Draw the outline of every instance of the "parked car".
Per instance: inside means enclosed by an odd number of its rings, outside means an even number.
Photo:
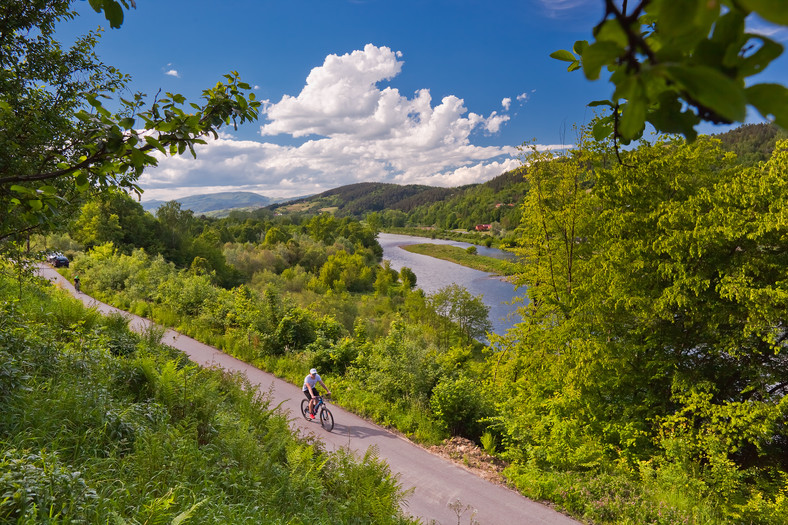
[[[47,258],[47,262],[53,266],[57,268],[58,267],[69,267],[69,259],[65,255],[58,253],[52,253]]]

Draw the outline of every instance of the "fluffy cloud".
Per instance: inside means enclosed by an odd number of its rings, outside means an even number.
[[[466,110],[463,99],[450,95],[434,102],[428,89],[421,89],[408,98],[386,83],[401,72],[403,65],[401,53],[369,44],[362,49],[343,55],[329,55],[321,65],[310,72],[300,93],[282,96],[278,102],[265,101],[262,113],[261,141],[239,140],[225,134],[197,149],[198,158],[163,158],[158,168],[146,171],[140,181],[147,199],[166,199],[189,194],[235,190],[255,191],[271,197],[290,197],[321,192],[342,185],[365,181],[372,181],[441,186],[454,186],[485,181],[517,166],[515,147],[477,146],[472,143],[473,134],[496,134],[510,118],[506,113],[512,98],[502,100],[503,113],[493,112],[487,117]]]
[[[180,75],[178,71],[174,69],[172,69],[165,71],[164,75],[172,76],[178,78],[180,78]]]

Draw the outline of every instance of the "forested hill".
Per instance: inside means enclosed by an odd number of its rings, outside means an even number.
[[[777,140],[788,138],[788,132],[771,123],[762,123],[758,124],[748,124],[714,136],[722,141],[724,148],[737,154],[742,165],[750,166],[766,160],[770,157],[775,147]]]
[[[307,213],[329,210],[340,216],[363,216],[368,212],[387,210],[400,210],[407,213],[417,206],[428,203],[432,203],[443,200],[458,191],[462,191],[462,188],[443,188],[420,185],[400,185],[388,183],[377,183],[365,182],[335,188],[314,196],[299,199],[285,203],[272,205],[268,208],[284,213],[292,212]]]
[[[359,183],[336,188],[317,195],[279,204],[270,205],[268,208],[281,213],[313,213],[321,211],[330,211],[339,216],[353,216],[361,218],[372,212],[386,213],[401,216],[406,214],[416,217],[433,217],[438,210],[461,207],[467,204],[475,209],[483,201],[483,210],[472,214],[478,222],[492,222],[498,214],[488,213],[495,210],[497,205],[513,203],[524,194],[524,184],[522,176],[518,171],[505,173],[483,184],[475,184],[452,188],[433,187],[422,185],[399,185],[387,183]]]

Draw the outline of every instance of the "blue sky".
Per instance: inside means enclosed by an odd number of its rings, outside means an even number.
[[[160,89],[195,99],[228,72],[236,70],[265,104],[259,121],[222,133],[221,138],[197,149],[197,157],[166,158],[142,176],[143,200],[164,200],[218,191],[253,191],[270,197],[284,198],[317,193],[346,184],[371,181],[451,187],[485,181],[519,165],[516,147],[528,140],[546,147],[573,143],[573,126],[587,123],[594,115],[587,102],[609,97],[610,89],[604,82],[588,83],[580,72],[569,74],[564,63],[548,58],[550,53],[588,37],[603,13],[603,0],[221,0],[137,0],[121,28],[115,31],[83,1],[76,4],[82,16],[60,28],[65,38],[101,26],[106,28],[97,51],[102,59],[132,77],[131,89],[153,96]],[[773,81],[788,83],[786,58],[769,69]],[[774,37],[785,42],[788,36],[784,31]]]

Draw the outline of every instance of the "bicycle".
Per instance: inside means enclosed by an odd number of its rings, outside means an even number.
[[[323,396],[319,395],[317,398],[316,403],[313,411],[320,421],[322,427],[329,432],[334,428],[334,419],[332,414],[324,401]],[[309,400],[305,399],[302,399],[301,404],[301,412],[303,417],[308,421],[312,419],[309,415]]]

